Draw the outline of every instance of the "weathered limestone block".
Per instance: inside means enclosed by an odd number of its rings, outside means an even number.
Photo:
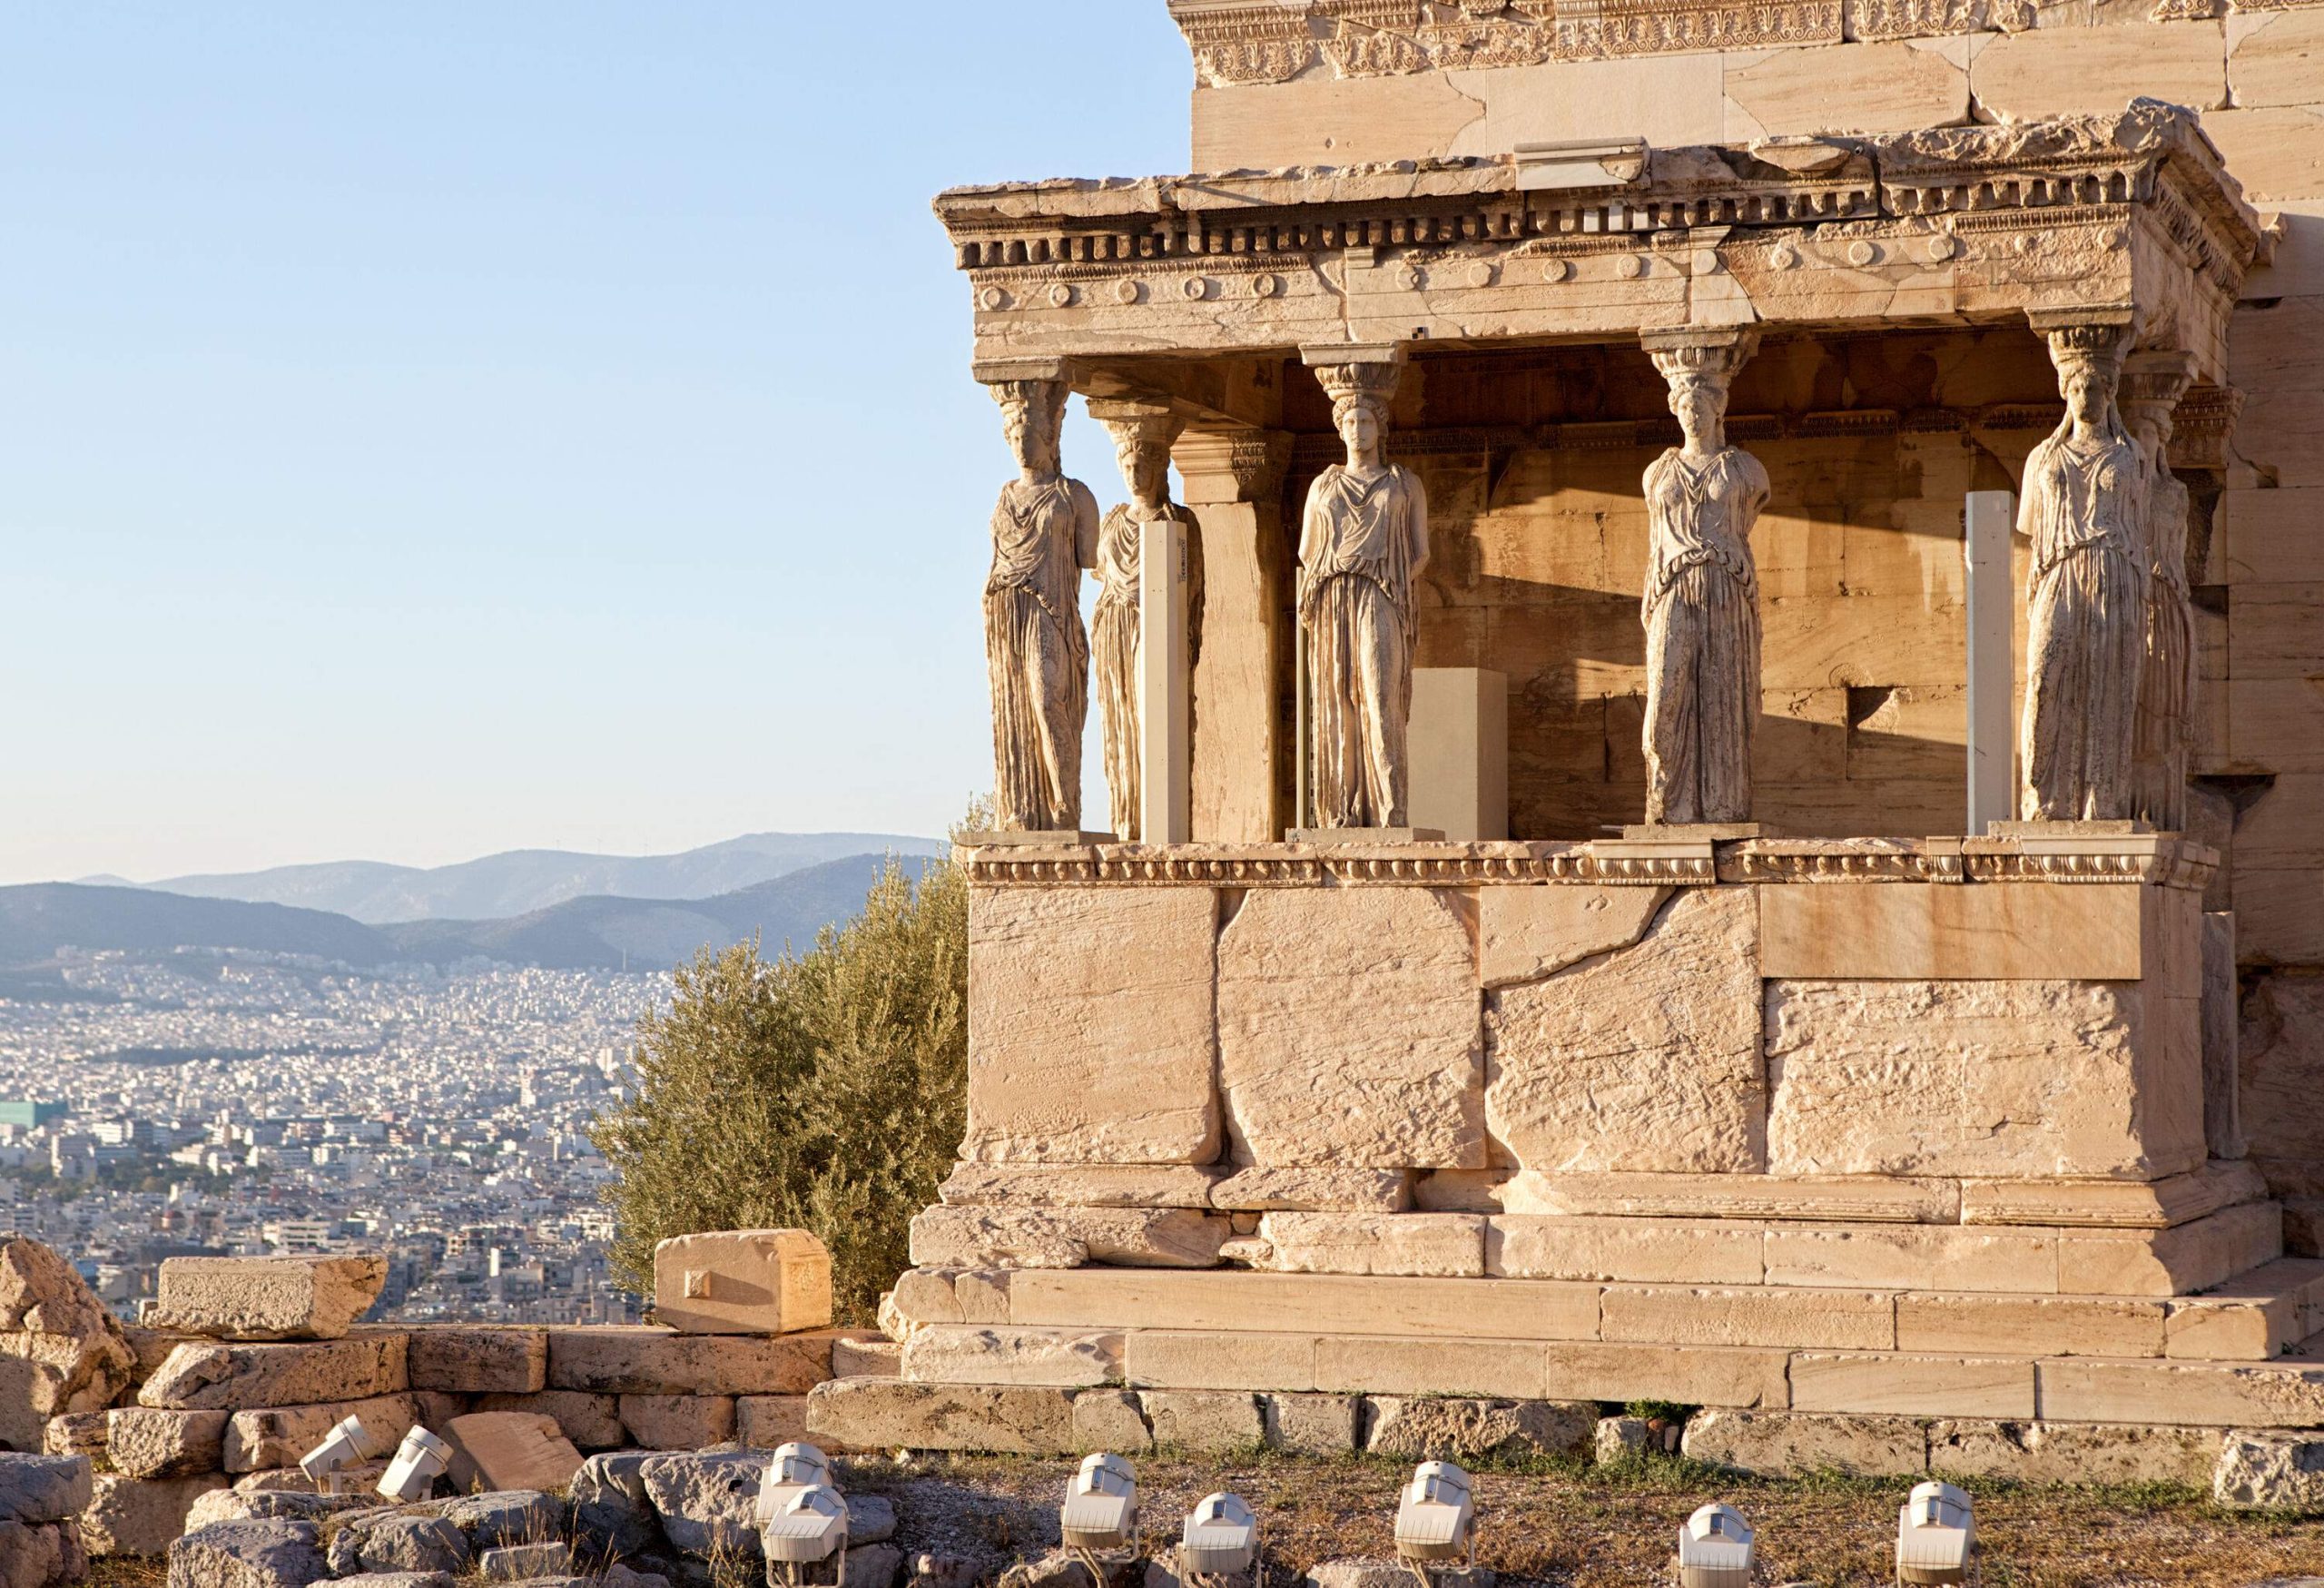
[[[1150,1449],[1154,1442],[1138,1395],[1135,1391],[1091,1387],[1074,1396],[1071,1411],[1071,1437],[1077,1453],[1103,1452],[1137,1452]]]
[[[1492,1139],[1521,1168],[1541,1171],[1643,1170],[1738,1173],[1764,1169],[1767,1099],[1760,1064],[1757,912],[1748,889],[1681,890],[1635,945],[1580,963],[1537,981],[1503,987],[1486,998],[1486,1114]]]
[[[1046,1385],[1076,1387],[1120,1383],[1122,1376],[1123,1337],[1120,1334],[1029,1328],[933,1326],[916,1331],[903,1350],[903,1377],[920,1383]]]
[[[313,1522],[369,1507],[369,1497],[360,1494],[333,1495],[294,1490],[241,1491],[238,1489],[212,1490],[198,1496],[188,1511],[187,1532],[224,1522],[293,1520]]]
[[[1959,1294],[1905,1294],[1896,1297],[1896,1346],[1907,1352],[2047,1356],[2160,1356],[2163,1352],[2168,1304],[2159,1298]]]
[[[387,1258],[377,1254],[340,1257],[225,1258],[172,1258],[161,1264],[156,1306],[144,1322],[152,1327],[185,1329],[221,1338],[241,1340],[332,1339],[341,1337],[379,1297],[387,1277]]]
[[[534,1412],[478,1412],[455,1418],[437,1431],[453,1447],[447,1475],[457,1491],[467,1492],[481,1487],[489,1491],[562,1490],[582,1465],[582,1456],[554,1418]]]
[[[172,1544],[168,1550],[168,1588],[303,1588],[330,1575],[315,1523],[291,1520],[254,1520],[220,1523],[198,1528]]]
[[[1388,1169],[1312,1168],[1248,1168],[1231,1173],[1211,1189],[1210,1206],[1222,1211],[1316,1211],[1390,1214],[1404,1212],[1411,1205],[1411,1176],[1403,1171]]]
[[[831,1260],[823,1242],[804,1229],[769,1229],[691,1234],[659,1241],[655,1253],[655,1316],[657,1322],[684,1333],[715,1335],[773,1335],[829,1327],[832,1316]]]
[[[122,1327],[61,1255],[39,1242],[19,1238],[0,1243],[0,1443],[23,1451],[41,1446],[45,1420],[57,1415],[103,1411],[132,1382],[135,1359]]]
[[[1928,1438],[1921,1424],[1905,1417],[1816,1415],[1739,1410],[1708,1410],[1689,1417],[1681,1442],[1681,1454],[1689,1459],[1765,1476],[1796,1476],[1827,1469],[1865,1476],[1915,1476],[1928,1469]]]
[[[107,1473],[95,1475],[92,1501],[77,1520],[82,1545],[89,1555],[162,1556],[183,1532],[190,1507],[200,1495],[226,1487],[226,1477],[215,1472],[165,1478],[144,1479]]]
[[[483,1552],[477,1561],[478,1573],[485,1582],[547,1582],[572,1576],[574,1564],[568,1546],[560,1543],[549,1542],[505,1545]]]
[[[1484,1273],[1483,1218],[1467,1214],[1403,1214],[1268,1213],[1261,1218],[1259,1238],[1266,1248],[1254,1266],[1278,1272],[1428,1277],[1480,1277]]]
[[[1479,889],[1479,972],[1487,989],[1539,980],[1590,957],[1630,947],[1640,941],[1670,894],[1670,889],[1642,886],[1488,886]]]
[[[440,1514],[464,1533],[472,1552],[553,1538],[560,1532],[566,1506],[553,1494],[538,1491],[507,1490],[467,1494],[440,1504]]]
[[[60,1588],[84,1581],[89,1574],[87,1556],[76,1526],[70,1523],[38,1524],[0,1522],[0,1580],[14,1588]]]
[[[915,1384],[901,1380],[832,1380],[814,1387],[808,1403],[809,1438],[868,1449],[977,1449],[1006,1454],[1063,1455],[1074,1450],[1071,1393],[1062,1388],[1032,1386],[973,1386]]]
[[[886,1329],[888,1309],[907,1327],[903,1335],[888,1329],[891,1338],[900,1341],[907,1336],[911,1328],[931,1323],[960,1323],[965,1321],[955,1289],[953,1270],[938,1267],[913,1267],[900,1275],[894,1287],[884,1300],[882,1324]]]
[[[452,1588],[454,1579],[448,1573],[407,1572],[370,1573],[360,1572],[334,1580],[339,1583],[349,1584],[353,1588]]]
[[[621,1418],[635,1446],[669,1452],[698,1450],[732,1440],[736,1429],[736,1398],[732,1396],[633,1395],[620,1396]]]
[[[961,1157],[984,1162],[1204,1164],[1216,1158],[1221,1118],[1214,1079],[1216,898],[1206,888],[979,888],[970,903],[968,1124]]]
[[[774,1336],[689,1336],[650,1327],[594,1326],[556,1329],[551,1334],[548,1381],[551,1388],[601,1394],[719,1395],[803,1393],[829,1374],[829,1336],[813,1333]]]
[[[138,1393],[140,1405],[177,1409],[257,1409],[347,1401],[400,1392],[408,1388],[405,1334],[365,1334],[329,1342],[277,1344],[188,1344],[178,1346]]]
[[[1271,1167],[1480,1168],[1485,1161],[1479,994],[1474,945],[1459,895],[1428,888],[1254,890],[1218,938],[1218,1077],[1235,1161]]]
[[[615,1396],[576,1391],[546,1390],[529,1394],[496,1394],[478,1396],[475,1406],[478,1413],[518,1412],[549,1416],[570,1442],[584,1451],[613,1450],[626,1443]],[[422,1422],[432,1428],[442,1427],[447,1420],[430,1421],[423,1416]]]
[[[35,1524],[68,1521],[88,1506],[93,1491],[93,1468],[88,1458],[0,1452],[0,1521]]]
[[[1361,1446],[1366,1402],[1360,1396],[1312,1393],[1277,1393],[1260,1396],[1265,1445],[1272,1448],[1305,1455],[1340,1455]]]
[[[2135,983],[2058,981],[1771,981],[1766,986],[1767,1058],[1772,1095],[1768,1120],[1768,1169],[1778,1174],[1911,1174],[1994,1177],[2067,1175],[2155,1179],[2196,1169],[2204,1161],[2201,1073],[2192,1000],[2147,1000]],[[2168,1040],[2184,1023],[2188,1044]]]
[[[806,1438],[807,1397],[806,1394],[776,1396],[749,1396],[736,1397],[735,1439],[748,1448],[770,1449]]]
[[[1485,1218],[1484,1272],[1498,1277],[1579,1281],[1687,1282],[1758,1286],[1764,1277],[1762,1226],[1753,1223],[1679,1219],[1503,1215]]]
[[[477,1395],[526,1394],[541,1391],[547,1383],[547,1336],[545,1329],[442,1326],[415,1328],[410,1332],[407,1356],[409,1379],[413,1389]]]
[[[1602,1291],[1600,1338],[1681,1346],[1755,1346],[1886,1350],[1896,1346],[1896,1299],[1890,1292],[1752,1287],[1728,1287],[1616,1284]]]
[[[329,1553],[336,1568],[343,1554],[351,1554],[361,1573],[427,1573],[454,1575],[466,1572],[472,1559],[466,1537],[457,1526],[438,1516],[418,1514],[383,1516],[359,1528],[349,1527],[331,1541]]]
[[[90,1412],[67,1414],[50,1417],[44,1426],[41,1452],[52,1455],[86,1455],[94,1459],[106,1454],[109,1412]]]
[[[956,1166],[940,1189],[940,1200],[949,1205],[1115,1208],[1208,1208],[1220,1170],[1207,1166],[1175,1165],[996,1164],[964,1162]]]
[[[2229,1433],[2221,1443],[2212,1475],[2213,1498],[2217,1503],[2232,1507],[2304,1512],[2324,1511],[2324,1438],[2309,1433],[2239,1430]]]
[[[1231,1230],[1227,1218],[1185,1208],[957,1208],[941,1206],[922,1210],[911,1222],[911,1256],[916,1266],[932,1267],[1034,1268],[1071,1268],[1091,1262],[1137,1267],[1205,1267],[1216,1265],[1220,1246]]]
[[[2265,1162],[2324,1163],[2324,1111],[2313,1104],[2324,1084],[2324,978],[2277,972],[2260,975],[2244,999],[2238,1041],[2242,1125],[2251,1156]]]
[[[1481,1457],[1582,1454],[1590,1448],[1598,1421],[1595,1404],[1534,1400],[1377,1396],[1371,1399],[1364,1448],[1369,1452],[1403,1457],[1472,1461]]]
[[[2260,1365],[2068,1359],[2044,1360],[2037,1366],[2044,1416],[2076,1422],[2142,1422],[2198,1425],[2293,1428],[2324,1427],[2324,1366],[2297,1360]]]
[[[1790,1360],[1791,1406],[1799,1411],[1912,1416],[1973,1417],[2031,1420],[2036,1406],[2034,1365],[2023,1360],[1911,1356],[1798,1352]]]
[[[1929,1428],[1929,1469],[1935,1473],[2036,1484],[2111,1484],[2175,1483],[2199,1486],[2210,1481],[2220,1451],[2221,1436],[2217,1430],[2184,1426],[1991,1421],[1938,1421]]]
[[[659,1522],[645,1486],[642,1469],[646,1461],[656,1458],[640,1451],[592,1455],[576,1474],[569,1487],[572,1528],[576,1544],[592,1558],[635,1557],[664,1547]]]
[[[151,1479],[222,1471],[223,1443],[229,1414],[222,1411],[172,1411],[142,1407],[123,1407],[107,1413],[106,1445],[113,1466],[130,1478]]]
[[[1200,1454],[1220,1455],[1254,1450],[1264,1442],[1265,1425],[1257,1396],[1248,1392],[1225,1390],[1172,1389],[1141,1391],[1138,1397],[1157,1445]]]
[[[389,1455],[419,1417],[417,1403],[409,1394],[371,1397],[359,1401],[232,1412],[224,1430],[221,1455],[224,1471],[238,1473],[294,1465],[340,1421],[351,1415],[361,1419],[371,1453]]]
[[[836,1336],[832,1341],[831,1377],[895,1376],[901,1373],[901,1344],[872,1332],[861,1331]]]
[[[754,1561],[760,1553],[753,1513],[767,1459],[758,1452],[725,1450],[657,1455],[647,1460],[640,1469],[644,1489],[671,1544],[684,1554],[708,1561],[722,1554]]]

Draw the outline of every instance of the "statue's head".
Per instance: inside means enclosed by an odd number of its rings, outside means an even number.
[[[1036,380],[1010,380],[993,383],[991,390],[1002,411],[1004,436],[1022,469],[1037,474],[1052,474],[1059,471],[1066,388],[1061,382]]]
[[[1334,428],[1348,450],[1351,459],[1375,459],[1385,441],[1392,403],[1401,374],[1401,365],[1384,360],[1316,367],[1317,377],[1332,401]]]
[[[1150,412],[1117,412],[1099,407],[1097,412],[1113,437],[1125,484],[1135,501],[1144,505],[1157,505],[1167,498],[1171,449],[1182,429],[1182,422],[1165,409]]]
[[[2054,328],[2047,335],[2070,421],[2078,428],[2099,429],[2120,429],[2115,410],[2126,334],[2125,328],[2113,324],[2093,323]]]
[[[1723,443],[1723,424],[1728,395],[1726,382],[1711,379],[1698,371],[1687,371],[1670,380],[1668,399],[1669,409],[1677,419],[1690,449],[1717,450]]]
[[[1724,448],[1724,422],[1729,390],[1738,370],[1757,348],[1757,335],[1747,332],[1731,336],[1679,340],[1665,347],[1649,343],[1649,358],[1667,383],[1667,405],[1679,422],[1690,452],[1715,451]]]

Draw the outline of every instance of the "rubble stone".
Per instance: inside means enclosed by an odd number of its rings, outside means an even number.
[[[0,1452],[0,1520],[34,1524],[67,1521],[87,1507],[93,1494],[93,1465],[86,1456],[65,1456]]]
[[[585,1452],[616,1449],[626,1444],[626,1435],[620,1419],[618,1396],[580,1391],[546,1390],[527,1394],[488,1394],[478,1396],[475,1406],[478,1412],[520,1412],[549,1416],[577,1448]],[[427,1424],[431,1427],[442,1427],[446,1420]]]
[[[412,1389],[497,1396],[530,1394],[543,1390],[547,1383],[548,1336],[544,1329],[443,1326],[415,1328],[410,1332],[407,1360],[409,1379]]]
[[[685,1335],[651,1327],[595,1326],[556,1329],[551,1335],[548,1382],[551,1388],[616,1395],[803,1394],[829,1375],[829,1337],[812,1333],[774,1336]]]
[[[440,1517],[419,1515],[389,1515],[362,1528],[346,1530],[358,1538],[358,1559],[364,1573],[400,1572],[460,1573],[469,1565],[470,1554],[467,1539],[459,1528]]]
[[[92,1501],[78,1519],[82,1544],[91,1556],[127,1555],[157,1557],[165,1554],[170,1544],[184,1532],[189,1511],[200,1495],[222,1488],[228,1480],[217,1473],[145,1480],[104,1472],[94,1475]]]
[[[140,1405],[173,1409],[264,1409],[358,1400],[407,1390],[406,1336],[399,1332],[359,1335],[328,1342],[271,1344],[190,1343],[178,1346],[138,1393]]]
[[[1613,1464],[1644,1455],[1649,1447],[1649,1436],[1646,1420],[1640,1417],[1621,1415],[1600,1418],[1597,1424],[1593,1442],[1593,1459],[1599,1464]]]
[[[22,1451],[42,1446],[45,1421],[54,1415],[103,1411],[130,1386],[135,1360],[122,1327],[61,1254],[37,1241],[18,1238],[0,1243],[0,1443]]]
[[[225,1487],[199,1494],[190,1506],[186,1524],[189,1531],[215,1524],[247,1521],[313,1521],[363,1509],[374,1504],[377,1497],[359,1494],[335,1495],[290,1490],[241,1491]]]
[[[439,1514],[466,1534],[472,1554],[507,1544],[530,1544],[560,1537],[566,1507],[551,1494],[538,1491],[504,1490],[466,1495],[443,1504]]]
[[[567,1546],[557,1543],[537,1543],[507,1545],[485,1551],[478,1560],[478,1573],[485,1581],[512,1583],[541,1580],[569,1573],[573,1563]]]
[[[314,1523],[300,1521],[241,1521],[220,1523],[197,1528],[172,1544],[168,1550],[168,1588],[304,1588],[330,1574]]]
[[[620,1417],[636,1446],[659,1450],[695,1450],[733,1439],[736,1425],[736,1400],[734,1396],[625,1395],[619,1398]]]
[[[0,1581],[12,1588],[60,1588],[84,1581],[88,1575],[88,1559],[76,1526],[68,1523],[35,1524],[0,1521]]]
[[[229,1414],[222,1411],[175,1411],[134,1406],[115,1408],[107,1415],[106,1447],[113,1467],[131,1478],[161,1478],[218,1472],[223,1469],[223,1445]]]
[[[418,1419],[417,1404],[409,1395],[392,1395],[350,1402],[238,1411],[228,1415],[220,1458],[225,1471],[238,1473],[295,1465],[340,1422],[350,1415],[360,1419],[369,1452],[373,1456],[390,1455]]]
[[[341,1337],[379,1297],[387,1277],[387,1258],[377,1254],[338,1257],[171,1258],[161,1263],[156,1304],[145,1320],[149,1327],[182,1329],[232,1340],[323,1340]]]
[[[1299,1454],[1342,1455],[1361,1447],[1364,1403],[1359,1396],[1314,1393],[1284,1393],[1261,1396],[1265,1443],[1270,1447]]]
[[[1928,1439],[1921,1423],[1905,1417],[1723,1410],[1700,1411],[1688,1421],[1680,1452],[1689,1459],[1764,1476],[1797,1476],[1826,1469],[1863,1476],[1898,1476],[1923,1474],[1928,1465]]]
[[[582,1456],[554,1418],[535,1412],[481,1412],[459,1416],[437,1431],[453,1446],[447,1475],[457,1491],[467,1492],[478,1487],[500,1491],[545,1491],[564,1489],[582,1465]]]
[[[671,1545],[686,1555],[706,1560],[724,1555],[754,1558],[759,1551],[754,1514],[755,1501],[767,1460],[763,1454],[746,1449],[656,1455],[642,1464],[641,1476],[645,1492]]]
[[[1487,1455],[1581,1455],[1592,1448],[1598,1417],[1596,1406],[1586,1403],[1425,1396],[1409,1397],[1373,1397],[1364,1448],[1371,1452],[1404,1457],[1470,1461]]]
[[[109,1412],[68,1413],[50,1417],[43,1428],[42,1453],[61,1455],[84,1455],[95,1458],[106,1454]]]
[[[894,1588],[903,1563],[902,1552],[891,1544],[874,1543],[861,1548],[856,1547],[851,1536],[842,1588]]]
[[[2237,1430],[2224,1437],[2213,1474],[2212,1491],[2215,1502],[2233,1507],[2313,1513],[2324,1510],[2324,1437],[2313,1432],[2283,1432],[2272,1430]]]
[[[654,1456],[643,1452],[626,1451],[589,1456],[576,1473],[569,1488],[573,1530],[586,1554],[630,1557],[652,1552],[664,1543],[655,1511],[645,1488],[642,1468]]]

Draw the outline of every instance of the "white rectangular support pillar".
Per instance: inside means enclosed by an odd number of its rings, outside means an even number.
[[[1508,838],[1507,676],[1497,671],[1471,668],[1415,668],[1408,732],[1409,821],[1415,829],[1440,829],[1452,841],[1497,841]]]
[[[1967,641],[1967,833],[1982,836],[1990,822],[2015,819],[2013,628],[2016,607],[2011,541],[2016,498],[2008,491],[1979,491],[1965,494],[1965,534]]]
[[[1189,549],[1187,526],[1174,519],[1147,521],[1140,528],[1138,681],[1140,736],[1140,832],[1144,843],[1185,843],[1191,839],[1188,615]]]

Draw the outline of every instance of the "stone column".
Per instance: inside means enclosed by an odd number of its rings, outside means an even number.
[[[1190,824],[1196,842],[1273,843],[1289,824],[1295,745],[1286,706],[1291,692],[1290,597],[1285,580],[1292,561],[1285,533],[1282,489],[1293,438],[1275,429],[1199,428],[1185,430],[1172,449],[1196,525],[1194,561],[1200,569],[1199,593],[1192,607]]]
[[[1183,425],[1167,402],[1116,399],[1091,402],[1088,411],[1112,433],[1130,500],[1107,513],[1100,526],[1098,566],[1101,588],[1094,651],[1114,825],[1118,835],[1157,844],[1188,841],[1189,696],[1191,577],[1190,514],[1169,500],[1170,449]]]
[[[2130,330],[2128,311],[2031,316],[2046,338],[2067,411],[2058,429],[2034,448],[2024,467],[2018,529],[2031,544],[2025,696],[2020,739],[2021,817],[2029,822],[2123,821],[2136,814],[2132,754],[2137,702],[2146,642],[2148,567],[2144,555],[2147,464],[2124,426],[2117,402],[2122,352]]]
[[[1649,518],[1649,561],[1641,614],[1647,632],[1647,697],[1643,737],[1648,773],[1646,820],[1649,825],[1713,826],[1740,836],[1752,832],[1752,746],[1761,705],[1758,588],[1748,536],[1769,495],[1768,477],[1758,459],[1725,439],[1724,419],[1730,382],[1758,345],[1751,327],[1648,332],[1641,340],[1669,386],[1669,404],[1682,430],[1683,445],[1667,449],[1647,470],[1643,489]]]
[[[2183,351],[2152,350],[2133,354],[2125,364],[2119,400],[2144,468],[2145,499],[2141,560],[2145,572],[2144,646],[2138,691],[2132,752],[2133,815],[2162,831],[2184,831],[2187,825],[2187,784],[2198,695],[2193,611],[2187,566],[2190,490],[2171,471],[2171,457],[2175,409],[2193,380],[2193,356]]]

